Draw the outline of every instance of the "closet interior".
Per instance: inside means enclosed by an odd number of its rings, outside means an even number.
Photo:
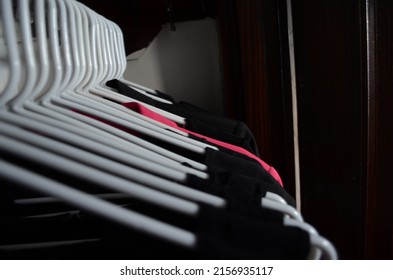
[[[191,103],[173,98],[169,92],[162,92],[137,83],[124,77],[127,55],[123,33],[119,26],[83,3],[71,0],[1,0],[0,69],[0,183],[0,259],[337,259],[338,255],[332,243],[307,222],[297,210],[293,193],[288,191],[279,173],[264,157],[264,151],[256,141],[251,129],[242,121],[222,116]]]

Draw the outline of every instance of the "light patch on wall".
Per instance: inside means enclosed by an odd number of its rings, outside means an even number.
[[[147,48],[138,51],[128,56],[127,68],[124,74],[124,78],[147,87],[156,89],[169,94],[177,101],[183,100],[217,113],[222,114],[223,110],[220,61],[216,25],[215,19],[205,19],[196,21],[180,22],[175,23],[176,27],[176,31],[171,31],[169,24],[165,25],[160,32]]]

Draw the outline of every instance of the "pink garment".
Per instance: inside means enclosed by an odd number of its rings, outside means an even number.
[[[234,145],[211,138],[188,130],[179,126],[179,125],[172,121],[150,110],[139,103],[135,102],[129,102],[122,104],[126,107],[140,114],[160,122],[174,128],[203,139],[211,143],[225,148],[247,156],[257,161],[268,173],[272,175],[275,180],[280,183],[281,187],[283,185],[282,181],[278,173],[274,168],[270,166],[258,157],[245,149]]]

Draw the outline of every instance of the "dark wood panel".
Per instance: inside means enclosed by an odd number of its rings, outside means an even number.
[[[365,122],[367,98],[367,85],[363,82],[366,75],[365,60],[366,62],[364,32],[365,13],[360,1],[293,1],[293,13],[298,97],[302,200],[302,212],[306,220],[313,225],[337,247],[340,257],[354,259],[362,258],[364,249],[363,236],[364,219],[363,194],[366,183],[363,175],[365,159]]]
[[[245,121],[253,132],[258,142],[258,147],[263,158],[270,162],[272,157],[271,142],[271,137],[267,137],[271,132],[271,124],[269,117],[271,111],[269,97],[266,88],[265,70],[264,67],[265,63],[264,48],[262,44],[263,37],[262,28],[262,13],[259,0],[246,1],[236,0],[239,35],[239,39],[241,54],[241,75],[243,82],[243,86],[245,102]]]
[[[237,17],[237,8],[235,0],[217,0],[217,19],[219,34],[219,43],[222,63],[223,87],[224,107],[226,115],[239,120],[245,120],[245,109],[244,92],[241,65],[241,54],[239,32]]]
[[[367,220],[366,257],[372,259],[393,259],[393,173],[391,170],[393,166],[393,116],[392,112],[393,100],[393,70],[392,65],[393,59],[393,55],[391,51],[393,47],[393,19],[392,15],[393,7],[393,2],[388,0],[369,0],[369,8],[374,27],[371,31],[370,36],[375,52],[372,58],[376,60],[372,61],[374,64],[373,83],[374,89],[370,95],[370,131],[369,136],[370,148],[369,175],[370,184],[368,189],[367,204]]]

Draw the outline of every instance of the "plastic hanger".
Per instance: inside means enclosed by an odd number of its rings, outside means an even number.
[[[99,19],[91,10],[87,10],[84,19],[89,18],[90,22],[95,21],[99,21],[100,24],[96,24],[92,23],[83,25],[90,28],[91,32],[85,31],[85,38],[88,38],[88,34],[90,33],[91,39],[86,41],[86,44],[90,44],[90,40],[92,42],[90,48],[88,45],[87,49],[91,49],[91,59],[94,69],[106,69],[102,75],[101,71],[94,71],[99,73],[92,78],[90,77],[89,81],[85,85],[85,89],[79,92],[80,94],[104,104],[116,111],[116,116],[123,116],[123,119],[129,119],[130,115],[144,120],[155,125],[168,130],[172,130],[172,128],[133,112],[121,105],[102,98],[97,97],[96,95],[105,97],[110,99],[114,99],[113,96],[118,95],[122,98],[124,97],[97,84],[99,82],[113,77],[119,73],[116,58],[114,45],[112,48],[106,47],[106,45],[114,41],[113,35],[110,37],[101,38],[106,33],[115,33],[104,25],[104,22]],[[131,100],[116,100],[123,103]],[[159,111],[160,114],[167,114],[167,111]],[[187,136],[187,133],[180,132],[181,135]],[[110,60],[108,61],[104,62],[104,60]]]
[[[56,45],[55,43],[54,46],[51,47],[54,48],[56,47]],[[54,20],[53,17],[49,17],[53,20],[52,21]],[[55,26],[55,22],[54,24],[51,25],[54,26]],[[64,39],[64,44],[66,42]],[[29,22],[28,19],[27,22]],[[59,75],[56,76],[59,77]],[[53,45],[53,40],[52,43]],[[59,83],[58,81],[57,84]],[[56,33],[55,31],[54,33]],[[44,68],[46,68],[45,66]]]
[[[112,100],[116,100],[121,103],[133,101],[139,102],[139,101],[127,98],[110,89],[104,85],[100,85],[97,81],[101,83],[118,75],[125,70],[121,66],[122,64],[118,57],[121,52],[118,50],[116,42],[117,40],[116,33],[113,26],[108,20],[103,21],[103,19],[88,9],[86,15],[92,20],[96,20],[103,24],[97,24],[95,29],[97,30],[96,35],[97,43],[90,46],[95,47],[100,51],[96,52],[92,52],[93,56],[92,58],[93,62],[98,64],[98,69],[107,69],[106,73],[99,73],[96,81],[91,81],[90,84],[85,85],[86,89],[89,93],[83,91],[80,93],[86,95],[92,99],[92,95],[102,96]],[[94,99],[107,105],[112,108],[120,111],[124,113],[123,116],[128,119],[130,115],[144,120],[167,130],[173,130],[172,128],[146,117],[133,112],[121,105],[101,98],[94,98]],[[168,112],[144,104],[158,113],[167,117]],[[176,133],[187,136],[187,133],[176,131]],[[96,25],[90,24],[90,29]],[[112,98],[117,95],[120,99]],[[184,120],[180,123],[184,124]],[[95,32],[93,29],[91,33]],[[93,55],[96,53],[97,57]],[[108,44],[112,44],[109,47]],[[102,52],[105,55],[101,55]]]
[[[310,225],[302,221],[301,215],[293,208],[287,205],[286,201],[280,196],[274,193],[267,192],[263,201],[262,205],[267,208],[274,210],[279,211],[285,214],[283,224],[286,226],[292,226],[300,228],[308,232],[310,237],[310,245],[311,245],[309,257],[308,258],[313,260],[317,260],[322,257],[334,260],[338,258],[337,253],[333,245],[326,239],[320,236],[316,229]],[[280,203],[283,207],[279,207]]]
[[[300,228],[308,232],[310,236],[310,242],[311,248],[310,252],[309,259],[320,259],[321,257],[325,259],[336,260],[338,259],[338,256],[336,250],[329,240],[325,238],[320,236],[316,230],[310,225],[306,223],[297,221],[287,217],[284,220],[284,226],[292,226]]]
[[[313,235],[318,235],[318,232],[313,227],[306,223],[297,221],[285,214],[284,219],[284,225],[291,226],[296,226],[302,228],[302,229],[307,231],[310,235],[315,234]],[[321,258],[322,254],[322,250],[319,248],[315,246],[311,246],[310,253],[308,259],[311,259],[316,260]],[[279,195],[271,192],[267,192],[265,196],[265,198],[278,202],[284,205],[287,205],[287,202]]]
[[[6,150],[10,149],[9,150],[14,152],[15,153],[19,151],[21,151],[16,146],[18,145],[14,140],[15,144],[9,144],[12,142],[8,141],[7,143],[7,139],[3,138],[2,148],[7,147]],[[27,5],[23,7],[23,0],[21,4],[18,9],[22,12],[21,17],[26,21],[23,21],[22,25],[29,21],[29,18],[27,12]],[[34,83],[32,81],[36,75],[31,75],[33,76],[26,75],[30,77],[28,77],[22,91],[22,92],[27,90],[26,89],[30,90],[32,86],[30,86]],[[43,147],[48,147],[51,145],[52,148],[54,144],[53,140],[52,142],[48,139],[41,137],[39,142],[36,141],[36,144],[43,144]],[[28,135],[27,136],[28,132],[26,132],[22,134],[24,135],[19,134],[21,139],[25,138],[30,139],[31,142],[34,138],[34,135]],[[72,148],[68,147],[69,148],[63,146],[63,149],[59,148],[57,148],[57,152],[70,153]],[[46,155],[46,157],[42,157],[38,156],[36,157],[43,160],[48,164],[47,156],[48,157],[50,157],[50,154],[46,152],[41,152],[41,153]],[[28,75],[30,71],[34,70],[34,63],[25,63],[29,65],[27,65],[27,69]],[[26,151],[35,151],[35,147],[30,147],[24,146],[24,151],[26,152],[25,156],[29,153]],[[83,151],[79,151],[79,153],[74,153],[74,156],[79,159],[82,159],[83,155]],[[28,37],[32,35],[27,33],[26,32],[25,28],[22,28],[22,32],[23,36],[27,36]],[[187,193],[186,187],[181,189],[177,189],[180,190],[183,194],[183,195]],[[109,163],[104,163],[104,167],[108,168],[112,165]],[[94,157],[98,164],[99,158],[91,154],[90,157],[92,156]],[[24,49],[26,50],[28,49],[28,45],[24,44]],[[161,181],[162,186],[169,187],[168,183],[167,185],[163,184],[163,181]],[[7,124],[3,124],[4,131],[7,127]],[[69,167],[66,163],[65,165],[58,165],[67,167],[67,171]],[[8,131],[12,131],[11,126],[8,126]],[[190,189],[188,193],[189,197],[194,195],[190,194],[191,190]],[[23,147],[20,143],[18,147],[23,149]],[[157,188],[158,187],[157,180],[155,184]],[[26,43],[25,37],[22,41]],[[209,197],[204,194],[203,194],[205,198]],[[30,50],[30,54],[28,51],[27,53],[31,55],[31,48]],[[145,174],[144,179],[148,179]],[[59,83],[54,82],[54,86],[55,85]],[[122,167],[119,165],[117,165],[118,168]],[[220,200],[220,204],[224,201]],[[132,170],[128,169],[129,173]],[[192,191],[195,195],[196,193]],[[198,196],[202,195],[200,193]],[[59,143],[57,147],[60,145]],[[25,26],[22,27],[26,27],[26,24]],[[101,159],[104,160],[105,162],[105,159]],[[171,186],[174,187],[174,185]],[[177,193],[180,194],[180,192]],[[135,172],[134,175],[136,174]]]
[[[2,15],[2,31],[5,41],[4,43],[7,48],[7,53],[6,57],[9,68],[9,76],[5,87],[1,94],[0,99],[0,108],[4,108],[9,99],[11,99],[16,91],[21,78],[21,66],[19,57],[17,41],[16,36],[16,31],[12,23],[14,19],[13,18],[12,5],[7,1],[1,3],[3,12]],[[6,13],[3,11],[10,11],[11,12]]]
[[[7,130],[8,136],[4,135],[7,132],[0,132],[0,147],[4,152],[9,153],[38,162],[45,165],[58,168],[71,174],[99,184],[112,190],[117,190],[129,193],[140,198],[156,204],[164,206],[189,215],[194,215],[198,205],[169,196],[159,192],[142,187],[142,191],[137,184],[131,184],[127,181],[96,169],[81,164],[77,161],[69,160],[42,149],[28,145],[24,141],[16,140],[18,134]],[[91,200],[92,197],[88,195],[86,197],[65,186],[61,186],[60,189],[52,186],[60,186],[50,180],[1,160],[0,165],[1,165],[0,172],[1,176],[18,183],[26,185],[42,192],[60,197],[81,207],[107,217],[114,218],[113,211],[124,217],[121,213],[110,210],[109,204],[105,204],[105,208],[110,214],[106,214],[97,208],[97,200]],[[53,80],[49,82],[49,78],[44,82],[35,80],[33,75],[22,80],[22,75],[17,76],[16,85],[22,85],[22,93],[26,94],[33,84],[36,85],[40,83],[43,88],[48,88],[52,90],[57,87],[65,86],[67,84],[58,77],[68,76],[59,68]],[[195,237],[189,235],[180,237],[180,232],[175,230],[171,232],[172,236],[175,235],[177,240],[194,240],[190,242],[177,241],[188,246],[192,246],[195,242]],[[114,219],[133,227],[138,227],[137,219],[133,216],[128,214],[126,219],[131,219],[131,222],[124,219]],[[42,147],[50,144],[54,147],[54,141],[44,141],[43,138],[38,137],[37,141],[42,141]],[[24,95],[10,97],[10,94],[3,99],[7,101],[11,98],[13,102]],[[11,6],[9,0],[4,0],[8,2],[8,6],[2,6],[4,12],[10,12]],[[314,238],[314,244],[326,245],[323,240]],[[271,204],[265,204],[265,206],[278,209],[276,203]],[[72,194],[83,198],[83,203],[79,200],[72,197]],[[162,231],[149,233],[159,235],[166,230],[161,227]],[[72,166],[72,168],[65,170],[61,166]],[[27,73],[33,70],[34,66],[26,69]],[[17,120],[23,120],[23,116],[18,116]],[[11,87],[12,82],[9,82],[7,89]],[[11,48],[13,43],[11,38],[10,43]],[[144,228],[148,233],[151,228],[148,229]],[[100,204],[103,210],[103,204]],[[173,238],[165,236],[164,238]],[[113,182],[116,186],[112,186]]]
[[[30,94],[32,82],[36,76],[37,71],[36,66],[32,61],[33,56],[32,53],[32,46],[25,43],[30,41],[32,41],[30,29],[30,21],[28,15],[28,8],[26,1],[20,1],[18,11],[22,13],[20,16],[21,23],[26,28],[22,28],[22,32],[23,38],[22,42],[27,55],[26,56],[26,60],[27,78],[30,82],[26,82],[21,93],[14,99],[12,108],[14,112],[21,113],[24,115],[28,114],[26,117],[38,119],[40,121],[49,122],[56,125],[63,125],[62,128],[64,128],[63,123],[56,122],[52,119],[32,114],[25,110],[24,105],[30,108],[38,109],[40,113],[44,108],[36,106],[33,102],[21,103],[21,100],[23,100]],[[36,84],[36,90],[46,87],[46,81],[49,77],[47,61],[48,59],[44,48],[38,48],[41,54],[41,72],[38,80]],[[14,65],[19,65],[19,72],[12,68],[15,75],[11,76],[14,81],[20,77],[20,58],[18,52],[11,52],[9,57],[14,63],[11,64],[11,68]],[[11,49],[17,50],[18,46],[16,44],[16,38],[12,39],[7,39],[9,45],[13,44],[15,46],[10,48]],[[4,18],[6,19],[5,26],[7,26],[14,29],[11,19]],[[149,160],[156,161],[161,158],[156,154],[151,155]],[[47,128],[36,123],[32,129],[37,129],[39,125],[41,130],[44,129],[44,134]],[[149,151],[141,151],[140,156],[149,155]],[[37,1],[36,5],[43,5],[43,1]],[[177,165],[176,167],[184,170],[184,167]],[[15,34],[13,31],[5,33],[8,34]],[[37,9],[38,16],[41,9]],[[7,91],[3,94],[7,97]],[[75,127],[70,126],[73,131]],[[16,80],[14,84],[19,84]],[[202,176],[199,172],[197,176]],[[44,24],[41,29],[46,27]],[[45,35],[42,39],[45,41]],[[73,124],[78,125],[78,122]],[[13,84],[11,80],[10,85]],[[8,117],[7,120],[11,120]]]
[[[74,126],[66,125],[65,122],[70,122],[70,120],[59,114],[55,116],[60,118],[64,122],[58,123],[60,122],[55,123],[61,128],[70,130],[73,132],[77,131],[78,133],[82,133],[82,135],[91,137],[89,139],[97,139],[101,142],[103,142],[107,145],[113,146],[114,143],[120,143],[115,147],[120,149],[124,152],[131,153],[144,158],[153,163],[156,162],[164,166],[166,165],[170,167],[171,169],[178,170],[194,174],[206,178],[205,174],[186,167],[181,165],[177,163],[173,163],[167,159],[161,157],[155,153],[153,153],[145,149],[140,150],[139,146],[134,145],[130,145],[127,141],[113,141],[117,139],[111,135],[103,134],[100,130],[94,129],[91,131],[95,133],[89,133],[90,127],[86,126],[82,126],[83,130],[77,129],[80,125],[80,123],[75,121],[71,123]],[[44,51],[46,35],[42,32],[38,34],[38,35],[42,42],[41,43],[42,48],[40,48],[42,55],[41,61],[45,61],[45,56],[47,56],[47,52]],[[38,106],[33,102],[28,102],[29,108],[33,108],[42,112],[44,108],[42,106]],[[41,117],[38,121],[44,121],[53,123],[55,122],[51,119]],[[41,31],[45,27],[41,21]],[[150,170],[154,174],[156,169],[150,169]],[[168,175],[174,172],[167,170]],[[138,158],[135,158],[134,162],[138,162]],[[45,114],[50,113],[46,109]],[[151,146],[147,147],[154,150],[154,149]],[[39,7],[37,13],[39,14],[40,9]],[[102,144],[99,148],[102,149]],[[46,106],[50,104],[45,103]],[[139,139],[135,136],[136,140]],[[108,154],[109,150],[105,153]],[[76,66],[75,69],[79,69]],[[54,115],[48,115],[54,117]],[[128,134],[123,132],[125,134],[128,136]],[[184,158],[179,158],[182,160]],[[75,73],[78,75],[78,72]]]
[[[68,145],[22,129],[5,123],[0,122],[0,126],[2,127],[0,134],[28,144],[62,156],[76,161],[91,167],[93,167],[129,180],[129,181],[141,184],[194,201],[203,203],[218,207],[224,207],[226,203],[224,199],[210,194],[189,188],[189,187],[172,182],[142,171],[124,165],[112,160],[107,159],[92,153]]]
[[[299,212],[294,208],[290,206],[274,200],[268,198],[262,197],[261,202],[262,207],[281,212],[300,222],[303,222],[303,219]]]
[[[131,196],[145,201],[151,203],[189,215],[196,216],[198,211],[198,205],[194,203],[154,190],[115,176],[111,174],[82,164],[76,161],[70,160],[47,151],[21,142],[15,139],[0,135],[0,148],[3,152],[7,152],[18,156],[44,165],[55,169],[75,177],[83,179],[113,191],[117,191],[131,195]]]
[[[180,162],[187,162],[192,166],[196,168],[198,168],[202,170],[206,170],[206,166],[203,165],[190,160],[190,159],[185,158],[178,155],[170,154],[169,155],[167,150],[163,151],[165,149],[160,149],[158,148],[154,149],[154,145],[150,145],[148,148],[157,152],[162,153],[166,151],[165,157],[166,156],[171,156],[176,160]],[[114,133],[124,138],[127,138],[127,140],[132,140],[132,135],[128,135],[122,131],[118,131],[118,129],[114,129],[113,127],[108,127],[110,126],[102,124],[97,124],[98,122],[94,120],[95,122],[95,125],[100,125],[100,128],[103,129],[110,130],[111,133]],[[143,145],[147,141],[141,141],[141,139],[134,139],[134,141],[139,141],[138,145]],[[54,98],[50,100],[54,100],[56,102],[64,102],[64,100],[59,98]],[[72,103],[62,104],[64,105],[73,105],[71,106],[81,109],[75,103],[71,104]],[[81,62],[80,67],[75,67],[79,69],[81,68],[83,73],[85,67],[83,62],[82,64]],[[93,114],[97,112],[92,110],[88,112]],[[85,116],[84,122],[88,122],[87,118]],[[73,23],[75,26],[75,22],[71,21],[71,28]],[[79,57],[83,58],[83,54]],[[94,122],[90,120],[91,123],[94,123]],[[142,128],[142,129],[143,129],[150,131],[144,128]],[[71,29],[71,33],[73,32],[72,29]],[[82,110],[85,108],[84,106]],[[83,37],[80,38],[83,39]]]
[[[45,194],[59,198],[70,204],[77,206],[77,207],[109,219],[138,230],[187,247],[194,247],[196,243],[196,238],[194,234],[161,222],[135,212],[121,208],[98,198],[79,191],[16,166],[0,160],[0,176],[27,187]],[[317,246],[324,249],[324,257],[330,259],[337,259],[337,255],[333,246],[325,239],[311,234],[310,239],[312,246]],[[283,222],[288,226],[296,226],[310,232],[310,229],[299,225],[299,222],[287,219]],[[20,176],[14,176],[11,174],[17,174]]]
[[[104,105],[100,102],[96,102],[91,99],[82,98],[80,94],[76,95],[74,91],[67,94],[62,94],[63,99],[53,98],[54,92],[50,92],[45,94],[44,98],[51,98],[56,102],[69,107],[69,109],[76,109],[87,114],[118,124],[138,132],[176,145],[197,153],[204,153],[204,147],[210,146],[205,144],[162,129],[160,133],[156,133],[158,128],[145,122],[140,123],[140,119],[135,118],[131,118],[127,115],[128,119],[127,121],[118,117],[119,113]],[[79,34],[79,42],[82,55],[82,61],[86,61],[90,64],[90,56],[86,50],[83,40],[88,40],[89,37],[83,36],[82,31]],[[81,83],[77,88],[81,89],[84,87],[86,80],[90,78],[86,75],[81,77]],[[80,10],[76,9],[77,15],[77,19],[82,23],[79,25],[83,26],[87,24],[82,22],[84,18],[79,14]],[[65,102],[66,98],[69,102]],[[82,63],[83,68],[85,63]],[[84,91],[81,90],[80,93]]]
[[[192,233],[130,210],[125,209],[113,204],[55,181],[39,175],[15,165],[4,161],[0,159],[0,177],[4,178],[38,192],[61,199],[65,202],[92,213],[119,223],[136,230],[184,246],[191,248],[195,246],[196,242],[196,236]]]
[[[293,226],[298,227],[308,232],[310,236],[313,235],[319,235],[315,228],[308,224],[294,220],[292,219],[287,216],[285,217],[284,218],[284,225],[289,226]],[[322,252],[321,248],[314,246],[310,246],[310,253],[308,257],[308,259],[313,260],[317,260],[321,258],[322,256]]]
[[[42,75],[39,77],[43,77],[46,75]],[[39,119],[40,121],[44,119],[42,118]],[[46,67],[41,67],[45,69],[46,69]],[[47,118],[45,121],[49,121]],[[40,85],[41,84],[43,84],[41,81]],[[35,104],[30,104],[33,105]],[[27,22],[29,22],[28,20]],[[45,64],[43,65],[45,66]],[[26,92],[28,92],[27,90]],[[52,121],[51,119],[50,121]],[[41,125],[40,127],[42,127]],[[46,133],[48,133],[47,131]],[[44,59],[44,61],[45,61],[45,60]],[[46,73],[47,73],[47,72],[46,71]],[[42,81],[42,78],[41,80]],[[57,80],[58,80],[58,79],[57,78]],[[40,107],[40,109],[41,109],[41,108]],[[30,116],[31,116],[31,115],[30,114]],[[63,125],[63,127],[64,127],[64,126]]]
[[[90,138],[112,146],[117,143],[116,147],[125,152],[135,154],[150,161],[171,166],[173,169],[191,173],[201,177],[206,178],[206,174],[170,161],[146,149],[142,149],[136,145],[132,145],[126,141],[116,138],[109,134],[88,126],[82,126],[80,129],[81,123],[76,121],[72,122],[72,118],[64,120],[65,116],[58,114],[54,115],[52,111],[48,110],[28,99],[30,93],[30,88],[25,87],[23,93],[13,100],[13,104],[12,109],[19,114],[38,121],[37,123],[31,123],[34,129],[39,129],[45,133],[49,133],[48,128],[40,123],[47,123],[52,125]],[[37,19],[35,20],[38,28],[37,39],[40,43],[38,47],[41,73],[33,91],[40,92],[47,86],[47,81],[49,78],[49,64],[46,44],[45,23],[41,20],[45,18],[43,8],[44,1],[36,1],[36,11]],[[25,24],[23,30],[29,30],[30,26],[30,20],[28,20],[28,7],[26,1],[21,1],[19,10],[26,13],[21,18],[21,24]],[[27,68],[31,70],[27,76],[31,78],[36,76],[37,69],[32,67]],[[24,33],[25,36],[22,41],[25,44],[32,41],[30,31],[30,38],[28,33]],[[11,53],[14,62],[11,66],[15,64],[17,60],[20,65],[18,53]],[[50,118],[46,116],[34,114],[32,111],[41,114],[47,114]],[[162,153],[165,153],[165,149],[159,148]],[[8,20],[6,24],[13,26]],[[184,158],[179,157],[178,160],[183,161]],[[148,146],[153,150],[154,145]],[[16,80],[17,75],[11,77]],[[130,134],[122,132],[128,137]],[[56,121],[58,117],[62,122]],[[108,126],[111,129],[118,131],[118,130]],[[9,42],[16,44],[14,40]],[[64,121],[71,122],[70,125]],[[6,119],[10,122],[10,117]],[[18,120],[21,121],[20,117]]]
[[[117,40],[108,40],[111,42],[115,41]],[[174,130],[179,131],[178,129],[172,129]],[[103,41],[108,41],[106,40],[100,40]],[[112,68],[114,67],[109,67]],[[115,106],[114,104],[113,106]],[[171,129],[173,128],[169,128]],[[113,52],[113,51],[112,50],[112,52]],[[116,105],[117,105],[117,104],[116,103]]]
[[[275,193],[270,192],[266,192],[265,198],[270,199],[274,201],[280,202],[284,204],[287,204],[287,202],[279,195]]]

